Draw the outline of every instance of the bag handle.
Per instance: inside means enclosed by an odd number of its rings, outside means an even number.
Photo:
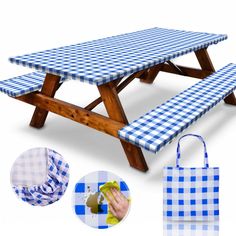
[[[203,143],[204,147],[204,166],[207,168],[209,168],[208,157],[205,141],[203,139],[200,135],[192,134],[186,134],[179,138],[177,146],[177,154],[176,163],[176,167],[181,167],[179,166],[180,156],[180,143],[181,139],[185,138],[183,137],[191,136],[196,137]]]

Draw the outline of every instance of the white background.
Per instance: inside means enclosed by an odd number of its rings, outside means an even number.
[[[162,168],[167,165],[174,165],[175,158],[176,140],[162,151],[156,155],[143,151],[150,168],[149,172],[144,174],[129,167],[119,142],[115,139],[66,119],[50,114],[44,128],[39,131],[28,126],[34,107],[0,94],[0,138],[1,142],[0,165],[0,235],[81,235],[107,235],[148,234],[163,235],[162,210]],[[236,20],[234,0],[216,1],[189,1],[185,0],[173,1],[144,0],[146,1],[118,0],[55,1],[51,0],[32,1],[0,0],[0,80],[25,73],[31,71],[20,66],[13,65],[8,62],[9,57],[51,48],[148,28],[155,26],[218,33],[227,33],[230,39],[209,48],[209,52],[217,69],[230,62],[236,62],[236,39],[235,24]],[[68,190],[61,200],[54,204],[46,207],[33,207],[17,199],[10,186],[9,175],[11,166],[18,155],[27,149],[39,146],[45,146],[54,149],[63,155],[70,165],[71,178]],[[220,204],[220,232],[223,236],[229,233],[234,236],[236,230],[234,225],[236,208],[235,201],[235,175],[236,151],[235,147],[236,117],[236,107],[225,105],[223,102],[184,132],[201,134],[207,142],[211,166],[219,166],[221,173]],[[132,206],[128,217],[121,224],[107,230],[96,230],[85,225],[74,215],[71,201],[74,184],[84,175],[94,170],[109,170],[119,175],[126,181],[130,188],[132,196]],[[130,121],[138,117],[196,82],[195,79],[161,73],[153,85],[145,85],[136,81],[119,95],[125,110]],[[57,94],[58,97],[82,106],[86,104],[98,95],[95,86],[72,81],[64,84]],[[182,163],[186,166],[200,166],[203,162],[202,149],[199,143],[191,140],[183,143],[183,158]],[[198,66],[196,60],[192,54],[177,60],[187,65]],[[95,110],[105,114],[103,106],[99,106]]]

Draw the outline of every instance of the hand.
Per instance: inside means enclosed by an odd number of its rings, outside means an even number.
[[[109,208],[111,213],[119,220],[122,220],[125,216],[126,215],[129,208],[129,202],[123,194],[115,188],[111,188],[110,191],[107,192],[106,195],[108,199]]]

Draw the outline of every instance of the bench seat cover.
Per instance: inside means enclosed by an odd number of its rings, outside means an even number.
[[[19,76],[9,79],[1,81],[0,82],[0,91],[12,97],[15,97],[23,95],[36,91],[40,90],[42,87],[45,77],[46,74],[42,72],[35,72],[31,73]],[[63,82],[65,79],[66,78],[61,78],[61,82]]]
[[[152,152],[156,152],[175,138],[179,134],[228,95],[236,89],[236,64],[228,64],[228,65],[182,92],[156,108],[147,113],[143,116],[134,121],[120,130],[118,132],[120,138],[125,140]]]

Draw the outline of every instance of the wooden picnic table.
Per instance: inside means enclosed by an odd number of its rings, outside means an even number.
[[[10,58],[10,62],[31,68],[46,73],[45,79],[43,83],[41,91],[32,92],[15,97],[17,99],[36,106],[30,125],[35,128],[39,128],[43,127],[49,111],[70,119],[118,138],[124,150],[130,165],[135,168],[146,172],[148,168],[141,149],[131,143],[121,139],[118,135],[118,131],[129,123],[119,98],[118,94],[130,83],[136,78],[139,78],[142,83],[152,83],[160,71],[172,73],[202,79],[211,74],[215,71],[207,51],[207,47],[226,39],[226,35],[157,28],[144,30],[77,44]],[[54,95],[61,85],[66,79],[73,79],[89,83],[96,86],[101,96],[93,101],[85,107],[80,107],[55,98]],[[193,52],[194,52],[200,65],[201,69],[198,69],[175,65],[171,60],[175,58]],[[108,117],[92,111],[101,101],[105,106]],[[233,92],[225,98],[225,102],[230,104],[235,102],[235,98]]]

